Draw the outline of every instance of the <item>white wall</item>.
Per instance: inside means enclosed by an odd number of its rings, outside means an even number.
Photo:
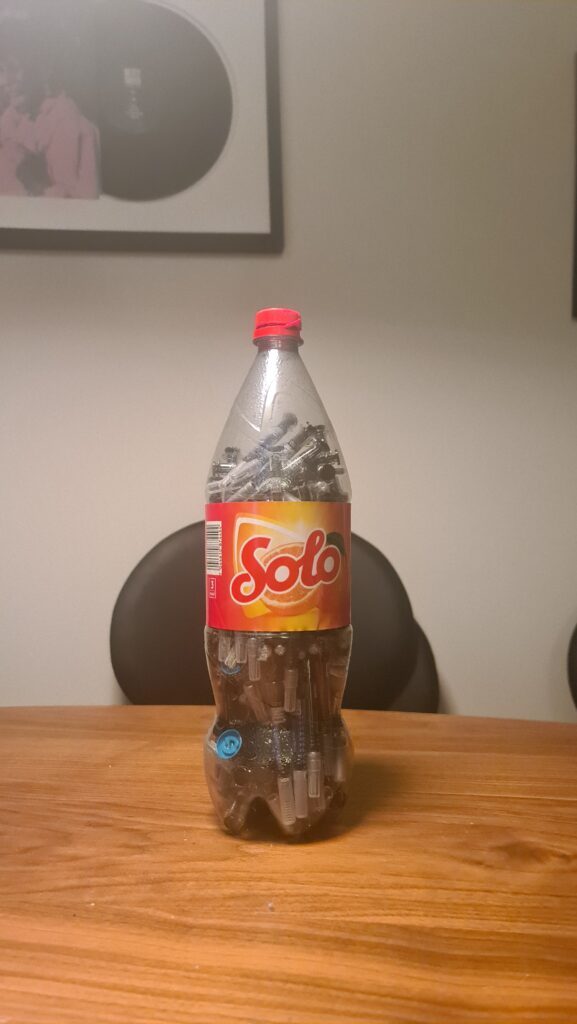
[[[1,255],[2,587],[0,701],[7,703],[104,703],[121,699],[108,662],[108,625],[116,593],[138,558],[165,534],[203,515],[203,477],[215,437],[252,356],[249,335],[253,311],[264,304],[287,304],[302,308],[306,326],[305,358],[335,422],[354,479],[354,528],[385,551],[401,575],[436,654],[449,708],[463,713],[575,719],[565,679],[565,651],[577,613],[576,326],[570,319],[574,143],[574,56],[577,51],[576,3],[467,0],[281,0],[282,103],[287,244],[281,257]]]

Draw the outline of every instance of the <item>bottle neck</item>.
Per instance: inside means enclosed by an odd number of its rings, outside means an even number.
[[[253,339],[259,354],[265,352],[273,350],[288,352],[292,352],[298,354],[298,349],[303,343],[301,336],[270,336]]]

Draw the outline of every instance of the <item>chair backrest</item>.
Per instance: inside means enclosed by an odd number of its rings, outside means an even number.
[[[567,664],[569,685],[574,703],[577,708],[577,626],[576,626],[571,637],[568,652],[568,659]]]
[[[210,704],[213,699],[204,657],[204,523],[191,524],[165,538],[145,555],[128,577],[116,601],[112,617],[110,643],[112,664],[119,684],[130,701],[141,704]],[[400,710],[437,711],[438,702],[438,680],[433,656],[428,642],[414,620],[409,599],[400,579],[384,555],[368,542],[352,534],[352,621],[354,633],[353,650],[344,706],[379,709],[396,707]]]

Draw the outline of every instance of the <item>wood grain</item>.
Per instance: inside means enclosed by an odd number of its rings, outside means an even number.
[[[212,713],[206,708],[117,707],[86,709],[13,709],[0,711],[0,1024],[231,1024],[344,1024],[350,1022],[433,1024],[552,1024],[577,1022],[577,726],[366,712],[347,713],[357,752],[352,798],[341,826],[304,845],[287,845],[270,835],[256,842],[223,835],[214,824],[202,774],[201,740]]]

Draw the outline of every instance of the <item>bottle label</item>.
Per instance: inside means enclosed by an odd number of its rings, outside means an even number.
[[[225,502],[206,504],[205,520],[206,591],[207,625],[219,629],[259,632],[312,631],[342,627],[350,624],[350,504],[337,502]]]

